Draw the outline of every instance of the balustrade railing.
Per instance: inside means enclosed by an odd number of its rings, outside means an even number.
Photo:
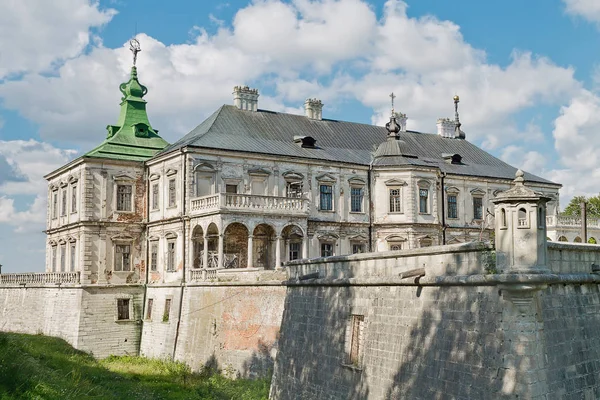
[[[0,285],[36,284],[56,284],[63,283],[76,284],[80,283],[80,272],[51,272],[47,273],[18,273],[0,274]]]
[[[205,212],[223,209],[236,210],[273,211],[294,212],[307,212],[308,210],[306,199],[275,196],[268,196],[247,194],[219,193],[220,194],[211,195],[193,199],[191,201],[191,212],[198,211]]]
[[[582,221],[581,217],[561,216],[556,216],[546,216],[546,222],[547,226],[568,226],[579,227],[582,225]],[[587,218],[587,226],[594,228],[600,228],[600,219],[596,218]]]

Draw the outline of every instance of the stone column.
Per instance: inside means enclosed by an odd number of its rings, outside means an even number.
[[[275,269],[277,269],[281,268],[281,237],[279,236],[277,236],[276,240],[275,265]]]
[[[248,239],[247,258],[247,268],[252,268],[253,264],[253,236],[249,234]]]
[[[302,258],[309,258],[308,249],[309,249],[308,242],[308,238],[305,234],[302,239]]]
[[[203,256],[202,262],[203,268],[208,268],[208,238],[209,237],[205,236],[203,238]]]
[[[224,236],[223,234],[219,234],[218,239],[218,263],[217,267],[219,268],[223,268],[224,264],[224,252],[223,254],[224,248]]]

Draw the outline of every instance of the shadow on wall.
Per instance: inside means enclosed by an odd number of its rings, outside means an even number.
[[[249,378],[254,379],[272,375],[274,363],[274,359],[271,353],[275,346],[266,344],[263,340],[259,340],[258,345],[258,351],[253,351],[251,357],[243,362],[241,371],[238,374],[238,378]]]
[[[439,399],[443,398],[480,399],[502,398],[507,372],[505,365],[505,336],[502,324],[504,302],[496,287],[357,286],[345,287],[300,286],[288,287],[280,340],[271,393],[271,399],[316,398],[343,399]],[[360,361],[355,365],[349,365],[348,331],[353,315],[364,316],[363,336],[360,341]],[[455,253],[447,263],[456,265],[464,261],[461,255]]]

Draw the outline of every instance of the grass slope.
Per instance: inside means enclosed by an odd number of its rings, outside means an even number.
[[[60,339],[38,335],[26,335],[0,332],[0,399],[163,399],[251,400],[268,399],[269,380],[229,380],[220,375],[210,375],[192,374],[187,366],[181,363],[134,357],[112,357],[97,361],[89,354],[76,350],[64,341]]]

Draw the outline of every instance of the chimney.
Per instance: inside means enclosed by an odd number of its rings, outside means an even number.
[[[259,94],[257,89],[252,89],[247,86],[235,86],[233,90],[233,96],[234,104],[237,108],[241,110],[252,111],[257,111],[258,107],[258,100]]]
[[[455,122],[451,120],[448,118],[439,118],[437,121],[437,127],[438,135],[439,135],[445,138],[454,138],[455,136],[455,130],[456,126]]]
[[[315,98],[310,100],[310,98],[305,101],[304,105],[305,109],[305,116],[311,119],[322,120],[322,111],[323,103],[319,100]]]

